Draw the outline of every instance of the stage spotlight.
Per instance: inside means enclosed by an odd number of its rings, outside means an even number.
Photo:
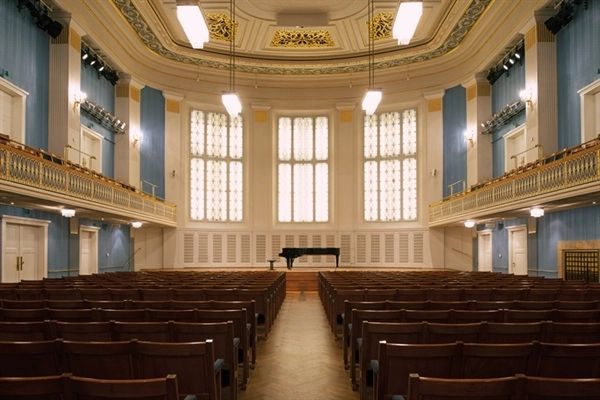
[[[102,72],[105,68],[105,66],[103,65],[97,70],[100,72]]]
[[[506,64],[502,64],[504,65],[502,66],[504,70],[508,71],[509,68],[508,67]]]
[[[81,59],[85,61],[89,56],[89,54],[88,53],[84,53],[82,57],[83,58]]]
[[[516,58],[520,60],[521,59],[521,55],[517,52],[516,51],[515,56]]]
[[[515,62],[513,58],[509,58],[509,60],[507,60],[511,63],[509,64],[514,64]]]
[[[51,21],[49,25],[45,29],[48,34],[53,38],[57,38],[61,33],[63,29],[63,25],[56,21]]]

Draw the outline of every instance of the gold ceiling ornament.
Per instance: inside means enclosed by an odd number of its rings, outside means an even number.
[[[209,14],[207,15],[210,37],[212,39],[227,41],[231,41],[232,36],[233,36],[231,31],[232,27],[232,21],[229,15],[221,13],[214,14]],[[239,28],[239,23],[235,21],[234,27],[236,35]]]
[[[271,46],[274,47],[312,48],[329,47],[334,46],[334,42],[329,31],[325,30],[307,30],[303,29],[301,30],[280,30],[276,31],[271,41]]]
[[[393,13],[389,12],[382,12],[377,14],[373,17],[369,27],[369,31],[372,36],[374,40],[378,40],[390,38],[392,33],[392,26],[394,19]]]

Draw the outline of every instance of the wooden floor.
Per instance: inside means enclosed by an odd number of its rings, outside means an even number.
[[[239,400],[351,400],[360,398],[358,393],[352,391],[348,375],[343,366],[340,341],[335,341],[329,328],[325,314],[316,292],[289,292],[267,340],[259,342],[256,369],[251,372],[247,390],[240,392]]]

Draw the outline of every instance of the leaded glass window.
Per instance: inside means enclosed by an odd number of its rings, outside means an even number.
[[[243,218],[243,122],[241,116],[231,119],[227,114],[192,110],[190,124],[190,149],[191,153],[190,172],[190,216],[192,220],[207,221],[240,222]]]
[[[417,220],[417,114],[416,109],[409,109],[399,112],[392,112],[365,116],[364,125],[364,156],[363,171],[364,193],[364,217],[366,221],[406,221]]]
[[[327,117],[279,117],[278,125],[278,222],[328,222],[329,168],[328,164],[329,152],[329,126]]]

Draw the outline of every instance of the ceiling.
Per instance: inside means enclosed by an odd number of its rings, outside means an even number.
[[[368,0],[306,0],[299,2],[284,0],[237,0],[235,14],[236,71],[254,73],[312,75],[365,71],[368,67]],[[512,0],[424,0],[424,12],[410,45],[400,46],[391,36],[391,28],[398,5],[398,0],[374,0],[374,20],[376,68],[385,68],[405,65],[440,57],[458,47],[468,33],[490,7],[512,9],[514,5]],[[122,17],[146,47],[164,58],[182,63],[217,69],[227,68],[229,59],[230,15],[228,0],[197,0],[211,29],[211,39],[201,50],[191,48],[176,18],[176,0],[111,0],[114,12]],[[537,6],[537,0],[525,8]],[[115,17],[114,22],[123,21]]]

